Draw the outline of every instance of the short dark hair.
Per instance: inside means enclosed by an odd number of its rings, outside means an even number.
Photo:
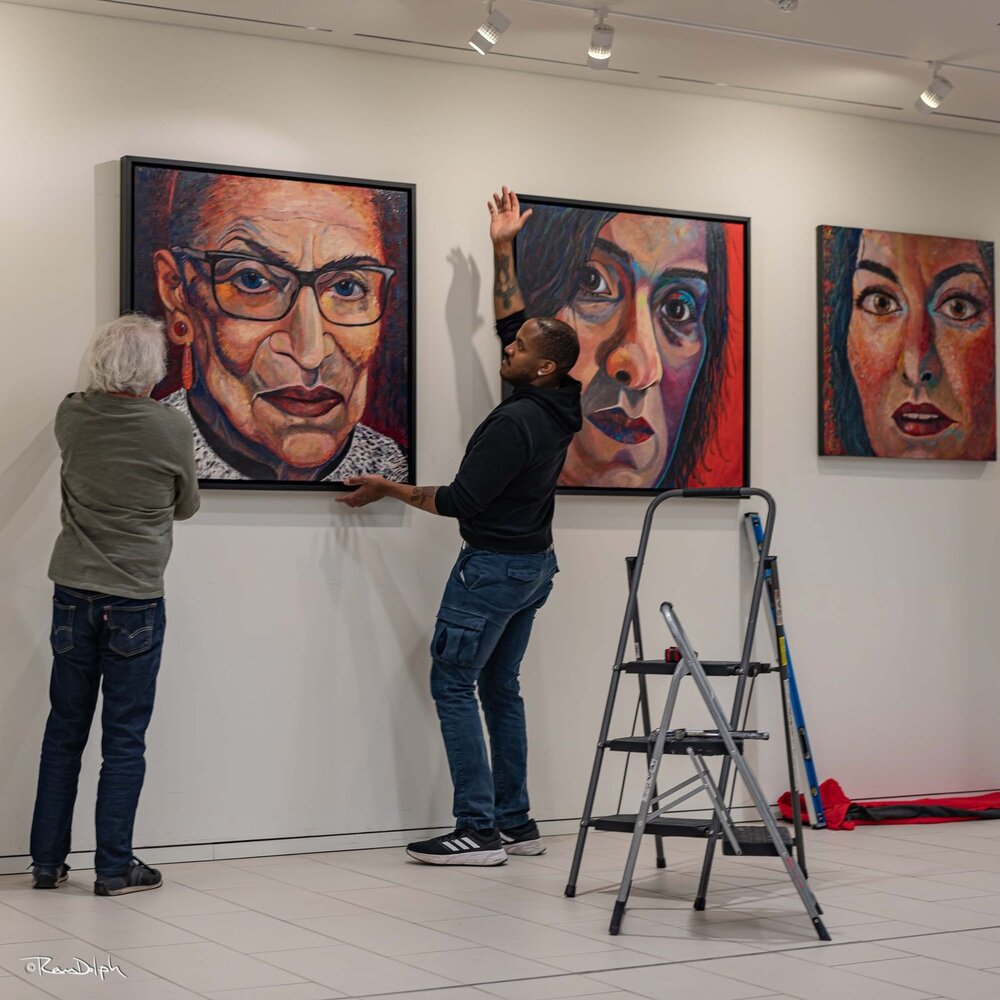
[[[547,359],[553,361],[556,366],[556,374],[561,376],[567,374],[575,365],[579,356],[579,341],[576,331],[566,323],[556,318],[544,317],[535,319],[541,338],[542,351]]]

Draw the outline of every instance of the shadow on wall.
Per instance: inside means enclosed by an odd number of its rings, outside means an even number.
[[[412,804],[414,788],[426,787],[440,790],[440,799],[436,794],[420,804],[418,814],[404,812],[399,821],[404,829],[451,822],[445,790],[451,787],[444,753],[436,739],[414,739],[414,732],[433,733],[437,723],[429,688],[430,668],[429,646],[434,626],[438,592],[444,585],[449,569],[448,563],[428,565],[428,586],[414,591],[401,583],[391,547],[387,554],[380,546],[362,553],[356,532],[336,528],[331,534],[327,550],[331,558],[348,559],[354,566],[363,563],[368,579],[367,598],[355,616],[355,663],[364,683],[377,686],[381,713],[372,722],[372,736],[391,745],[392,771],[379,777],[384,782],[379,793],[388,801]],[[390,631],[400,644],[401,660],[396,663],[390,653],[392,641],[383,646],[378,636]],[[375,654],[368,668],[363,665],[373,646]],[[420,717],[415,718],[411,706],[421,705]]]
[[[94,166],[94,252],[95,326],[101,326],[120,314],[120,165],[118,161],[108,161]]]
[[[487,323],[478,310],[481,287],[481,278],[478,267],[472,257],[456,247],[449,254],[447,259],[454,272],[445,305],[445,319],[455,361],[456,393],[459,409],[463,447],[483,418],[495,404],[493,386],[473,346],[473,338]],[[499,365],[499,351],[497,347],[497,365]],[[499,383],[499,375],[494,382]]]
[[[24,761],[36,758],[41,738],[41,727],[46,711],[46,686],[51,653],[45,638],[46,622],[25,611],[9,590],[0,603],[0,629],[7,654],[0,686],[0,787],[11,793],[7,803],[20,814],[30,816],[30,795],[33,790],[34,771],[29,779],[24,778]],[[7,531],[13,533],[19,530],[18,516],[23,513],[58,457],[51,420],[34,437],[24,449],[0,474],[0,538]],[[5,581],[8,587],[18,587],[9,565]],[[26,848],[26,841],[7,846],[9,850]],[[37,577],[44,578],[44,567],[39,567]],[[21,794],[29,796],[21,801],[15,801]],[[32,596],[29,606],[34,607],[36,598]],[[26,820],[22,837],[27,838]],[[9,654],[17,650],[16,659]]]
[[[0,474],[0,532],[6,529],[14,517],[38,486],[43,477],[60,455],[55,439],[53,418],[40,430],[22,452]]]
[[[48,625],[40,622],[29,639],[22,619],[16,625],[5,613],[1,620],[5,639],[10,636],[20,650],[31,650],[19,666],[7,661],[0,699],[0,788],[4,789],[5,807],[22,818],[22,829],[14,842],[3,844],[8,853],[26,852],[38,756],[48,707],[47,686],[52,653],[42,631]]]

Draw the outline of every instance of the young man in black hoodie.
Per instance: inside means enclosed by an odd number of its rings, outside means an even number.
[[[489,203],[495,263],[494,302],[498,333],[505,347],[499,374],[514,390],[480,425],[470,440],[457,475],[449,487],[412,487],[369,476],[348,480],[357,490],[340,501],[356,508],[388,495],[428,512],[457,518],[464,544],[446,585],[431,645],[431,681],[454,786],[455,832],[407,846],[409,856],[430,864],[498,865],[510,854],[540,854],[545,851],[536,825],[528,813],[526,728],[518,674],[536,612],[546,601],[558,569],[552,544],[554,493],[571,438],[581,428],[580,383],[569,376],[580,352],[575,330],[556,318],[527,318],[514,269],[513,240],[532,212],[521,214],[517,197],[505,187]],[[491,757],[487,755],[476,699],[477,686],[490,737]]]

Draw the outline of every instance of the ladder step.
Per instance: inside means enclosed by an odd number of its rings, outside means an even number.
[[[712,756],[725,755],[727,750],[721,737],[687,735],[682,738],[666,737],[663,751],[665,755],[686,755],[689,748],[700,756]],[[647,753],[651,751],[656,738],[655,733],[648,736],[634,736],[609,739],[604,746],[608,750],[633,753]],[[735,736],[734,741],[738,751],[743,752],[743,740]]]
[[[679,661],[653,660],[642,659],[623,663],[621,668],[625,673],[651,675],[673,675],[679,666]],[[709,676],[733,676],[739,673],[740,663],[736,661],[700,661],[704,671]],[[751,662],[748,666],[748,676],[754,676],[758,674],[769,673],[774,669],[770,663],[758,662]]]
[[[661,818],[647,822],[644,833],[668,837],[707,838],[711,825],[712,819],[679,818],[665,819]],[[633,833],[637,814],[618,814],[592,818],[591,825],[594,829],[613,832]]]
[[[763,856],[779,856],[765,826],[734,826],[733,830],[744,855]],[[790,850],[793,844],[793,838],[790,832],[782,826],[778,828],[786,850]],[[735,857],[735,852],[727,839],[722,837],[723,854]]]

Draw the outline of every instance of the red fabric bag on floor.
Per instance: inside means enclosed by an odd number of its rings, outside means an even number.
[[[834,779],[827,779],[818,787],[829,829],[853,829],[855,825],[935,823],[964,821],[978,819],[1000,819],[1000,791],[969,797],[945,797],[882,801],[852,802]],[[777,801],[784,820],[792,821],[791,793],[786,791]],[[800,794],[801,814],[806,815],[805,798]]]

